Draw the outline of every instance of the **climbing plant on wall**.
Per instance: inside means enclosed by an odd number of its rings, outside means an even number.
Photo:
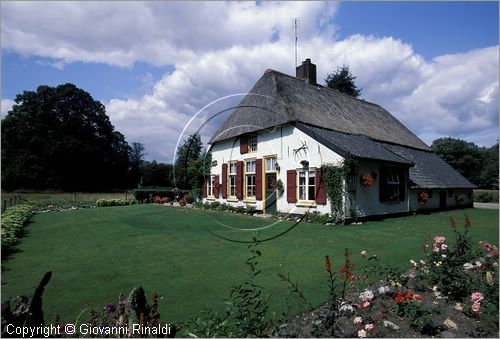
[[[327,164],[324,166],[325,170],[324,179],[326,187],[326,191],[331,203],[331,216],[338,221],[342,220],[343,214],[344,181],[348,175],[355,173],[358,163],[354,158],[345,158],[341,164]]]

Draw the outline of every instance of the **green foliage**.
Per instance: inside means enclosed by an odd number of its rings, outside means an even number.
[[[175,186],[180,188],[187,189],[200,188],[203,182],[204,176],[210,174],[211,162],[211,154],[209,153],[203,152],[203,144],[201,140],[201,136],[197,133],[196,133],[189,136],[187,140],[181,145],[177,149],[174,171],[174,176]]]
[[[1,217],[1,241],[2,249],[5,249],[4,246],[12,246],[17,242],[18,238],[21,233],[23,228],[30,218],[32,214],[33,205],[29,204],[21,204],[8,208],[7,208]]]
[[[146,161],[142,163],[140,168],[141,178],[141,185],[144,187],[150,187],[154,186],[159,187],[174,187],[173,174],[173,165],[159,162],[155,161],[150,162]]]
[[[356,86],[355,81],[356,77],[352,75],[350,71],[348,66],[344,65],[342,67],[338,67],[336,72],[328,74],[325,80],[326,86],[333,89],[337,90],[342,93],[358,98],[361,94],[361,89]]]
[[[498,143],[490,148],[479,147],[474,143],[459,139],[451,138],[441,138],[436,140],[431,144],[431,149],[444,159],[448,163],[471,182],[482,188],[493,189],[498,189],[499,165]]]
[[[100,199],[96,201],[96,206],[99,207],[106,207],[121,206],[125,206],[134,205],[138,203],[138,201],[136,200],[115,199],[114,199]]]
[[[245,263],[247,270],[247,274],[244,282],[232,288],[229,299],[226,301],[227,307],[223,313],[219,313],[214,311],[205,311],[203,316],[193,320],[188,325],[190,335],[200,337],[267,337],[270,329],[274,324],[274,320],[269,316],[268,311],[269,307],[268,302],[269,296],[264,294],[263,286],[258,285],[256,281],[261,272],[259,268],[259,260],[262,254],[257,248],[258,243],[254,237],[254,243],[248,246],[249,256]]]
[[[324,179],[326,187],[326,191],[331,203],[331,217],[336,222],[340,221],[344,217],[343,212],[344,183],[346,176],[354,172],[357,165],[357,161],[351,158],[345,158],[341,165],[328,164],[324,166],[325,170]]]
[[[310,212],[306,212],[302,220],[303,221],[311,223],[320,224],[334,223],[338,221],[339,220],[333,217],[332,217],[328,214],[322,214],[317,211],[314,211]]]
[[[189,192],[185,190],[177,190],[170,188],[143,188],[141,189],[135,189],[133,192],[136,200],[143,202],[153,202],[153,197],[158,196],[162,198],[167,197],[172,201],[176,200],[177,196],[180,200],[185,194]]]
[[[2,121],[1,128],[2,158],[2,189],[13,190],[20,188],[41,189],[57,189],[69,191],[83,190],[88,191],[104,190],[125,186],[127,174],[130,147],[122,134],[115,130],[106,114],[104,105],[92,98],[90,94],[72,84],[64,84],[56,87],[39,86],[36,91],[25,91],[15,97],[15,104]]]
[[[473,200],[476,202],[487,203],[498,203],[499,201],[499,191],[497,190],[474,190],[473,196]]]
[[[131,148],[129,151],[129,169],[128,178],[130,187],[137,187],[139,182],[141,181],[141,168],[144,162],[143,158],[145,153],[145,146],[141,143],[133,142]]]

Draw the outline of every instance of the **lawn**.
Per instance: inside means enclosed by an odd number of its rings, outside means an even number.
[[[108,303],[116,303],[119,293],[128,294],[133,287],[140,285],[149,293],[156,289],[160,296],[160,312],[162,321],[170,323],[185,321],[195,316],[204,308],[223,309],[231,287],[244,279],[247,244],[224,240],[213,234],[240,241],[248,240],[257,235],[259,239],[269,238],[284,232],[295,224],[288,222],[281,222],[271,226],[276,220],[224,213],[158,205],[134,205],[136,206],[84,209],[68,212],[53,212],[35,215],[18,247],[18,252],[2,262],[2,302],[21,293],[30,295],[45,272],[51,270],[54,274],[45,292],[44,302],[45,318],[50,321],[57,312],[63,321],[74,321],[80,311],[89,305],[97,309]],[[330,254],[335,268],[340,265],[344,248],[348,247],[353,253],[354,264],[362,262],[359,252],[364,249],[385,262],[397,265],[407,265],[409,260],[421,256],[423,242],[426,237],[437,235],[451,236],[448,220],[453,215],[462,226],[464,213],[470,215],[473,223],[472,238],[476,241],[483,239],[498,245],[498,210],[485,210],[469,209],[393,219],[356,225],[331,227],[302,223],[281,236],[258,245],[262,253],[260,282],[271,295],[271,308],[279,314],[285,311],[296,312],[298,300],[291,296],[277,277],[277,273],[290,273],[314,304],[321,304],[327,297],[327,278],[324,266],[324,256]],[[258,232],[235,230],[231,228],[266,228]]]

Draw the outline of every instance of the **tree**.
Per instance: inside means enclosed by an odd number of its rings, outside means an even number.
[[[130,182],[129,186],[133,187],[137,187],[138,183],[141,181],[141,168],[144,162],[143,158],[145,154],[145,148],[142,143],[134,142],[130,150],[129,155],[129,178]]]
[[[345,65],[341,67],[338,67],[336,72],[328,74],[325,80],[326,86],[333,89],[337,90],[343,93],[357,98],[361,95],[362,89],[358,88],[355,83],[356,77],[351,74],[348,66]]]
[[[206,172],[207,162],[210,167],[211,157],[207,157],[207,154],[203,150],[203,146],[200,135],[198,133],[194,133],[185,140],[183,144],[178,147],[174,170],[175,179],[177,187],[184,189],[191,189],[200,187],[203,179],[204,172]]]
[[[8,190],[23,188],[34,189],[55,189],[72,191],[77,190],[91,191],[102,190],[124,186],[126,181],[128,166],[130,147],[121,133],[115,130],[108,117],[102,104],[92,98],[89,94],[70,83],[55,87],[39,86],[36,91],[26,91],[16,96],[13,108],[2,121],[1,131],[2,153],[2,187]]]
[[[159,163],[155,161],[150,162],[146,160],[141,166],[142,181],[142,185],[145,187],[151,186],[168,187],[173,187],[174,185],[172,175],[173,165],[163,163]]]
[[[444,159],[448,163],[466,178],[479,187],[484,188],[498,188],[498,143],[490,148],[479,147],[474,143],[459,139],[451,138],[438,138],[431,144],[431,149]]]

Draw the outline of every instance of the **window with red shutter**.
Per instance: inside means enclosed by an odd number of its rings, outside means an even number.
[[[297,202],[296,195],[296,171],[294,170],[288,170],[287,173],[287,201],[293,203]]]
[[[225,199],[227,198],[227,180],[228,172],[227,174],[228,168],[228,167],[227,163],[223,163],[222,166],[222,198]]]
[[[256,159],[256,173],[255,194],[256,200],[262,200],[262,159]]]
[[[201,193],[203,198],[206,198],[207,196],[207,181],[206,176],[203,181],[203,183],[201,189]]]
[[[244,154],[248,153],[248,136],[244,135],[243,135],[241,136],[240,137],[240,154]]]
[[[214,196],[217,200],[219,197],[219,175],[216,175],[214,178],[214,189],[213,187]]]
[[[315,181],[316,186],[315,190],[316,192],[315,196],[315,200],[317,204],[326,204],[326,192],[325,185],[323,177],[323,169],[321,168],[317,168],[316,171],[316,183]]]
[[[238,161],[236,167],[236,196],[238,200],[242,200],[243,198],[243,161]]]

